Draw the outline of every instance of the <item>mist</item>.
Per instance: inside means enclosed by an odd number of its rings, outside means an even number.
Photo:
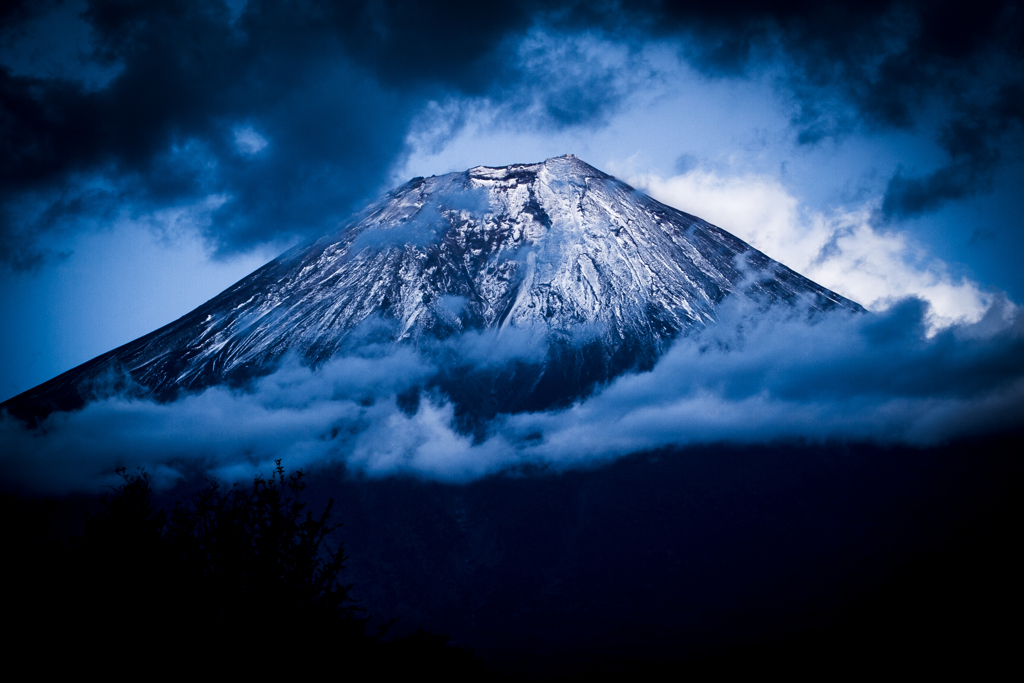
[[[240,481],[271,470],[277,458],[289,468],[313,469],[341,465],[352,475],[375,477],[402,475],[458,483],[498,473],[592,467],[631,453],[676,446],[722,443],[741,444],[857,442],[925,447],[1024,427],[1024,316],[1009,300],[997,301],[981,320],[929,333],[927,303],[910,297],[879,313],[818,313],[779,307],[767,311],[735,302],[722,305],[717,323],[678,338],[649,371],[624,374],[564,409],[498,416],[488,422],[482,435],[459,432],[455,404],[430,381],[452,358],[481,372],[511,362],[541,362],[549,341],[536,331],[468,332],[417,348],[407,343],[359,348],[313,369],[288,356],[275,372],[242,389],[215,387],[165,404],[139,397],[138,391],[102,396],[78,411],[53,413],[33,429],[6,414],[0,417],[0,463],[8,486],[48,492],[92,491],[115,480],[117,467],[144,468],[159,486],[170,486],[188,474],[200,473],[225,481]]]

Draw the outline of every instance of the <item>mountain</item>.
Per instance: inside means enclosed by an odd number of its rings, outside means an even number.
[[[425,352],[442,354],[439,373],[431,383],[460,405],[460,415],[489,416],[565,404],[625,370],[650,367],[675,336],[714,323],[721,302],[739,296],[763,308],[774,305],[805,306],[814,312],[838,307],[862,311],[858,305],[796,273],[722,229],[658,202],[569,154],[534,164],[473,168],[463,172],[410,180],[347,221],[336,233],[288,251],[185,316],[152,333],[98,357],[2,404],[10,413],[31,419],[81,406],[91,397],[127,390],[162,401],[218,384],[239,386],[273,370],[287,353],[314,367],[339,354],[358,353],[369,344],[412,343]],[[513,345],[524,336],[543,341],[543,353],[481,368],[466,360],[444,342],[467,332],[491,334],[489,343]]]

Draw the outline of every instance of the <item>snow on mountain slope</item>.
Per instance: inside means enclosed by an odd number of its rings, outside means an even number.
[[[465,397],[495,396],[486,412],[533,409],[568,399],[624,370],[651,364],[678,333],[715,322],[716,308],[727,296],[744,296],[763,308],[780,302],[822,310],[837,307],[860,310],[856,304],[804,278],[725,231],[658,202],[570,155],[535,164],[473,168],[465,172],[411,180],[349,220],[338,232],[307,245],[294,248],[177,321],[72,370],[3,404],[14,414],[37,415],[81,405],[92,393],[129,387],[161,400],[216,384],[238,384],[271,371],[287,352],[312,366],[370,343],[413,342],[424,348],[467,331],[488,331],[497,346],[525,332],[546,341],[546,357],[494,373]],[[451,395],[480,382],[479,375],[449,353],[439,386]]]

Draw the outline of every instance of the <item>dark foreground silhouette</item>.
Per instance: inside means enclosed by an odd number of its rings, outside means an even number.
[[[55,502],[5,498],[7,599],[4,618],[11,637],[3,648],[48,670],[131,665],[152,671],[202,671],[214,667],[257,674],[322,671],[324,667],[391,675],[441,669],[460,681],[489,673],[469,650],[447,646],[447,638],[420,630],[399,638],[387,637],[388,622],[370,632],[369,617],[349,596],[350,587],[340,581],[346,559],[330,518],[332,502],[317,516],[308,510],[301,496],[305,485],[301,469],[286,477],[280,461],[270,478],[256,477],[250,487],[225,488],[213,482],[166,510],[156,505],[148,474],[119,472],[125,482],[99,498],[99,509],[86,515],[82,534],[61,538],[54,531]]]
[[[148,672],[176,668],[192,673],[216,667],[237,672],[385,676],[392,672],[421,676],[440,671],[447,680],[496,678],[501,671],[530,679],[618,680],[689,676],[698,680],[773,672],[804,681],[889,673],[987,679],[1016,663],[1024,565],[1018,548],[1024,509],[1024,435],[1015,433],[924,449],[848,444],[715,445],[637,454],[590,470],[509,472],[458,486],[403,477],[368,479],[338,468],[285,477],[283,472],[232,490],[196,482],[154,496],[144,476],[130,475],[102,500],[84,497],[50,501],[12,496],[3,498],[4,621],[12,635],[3,644],[4,652],[39,667]],[[382,637],[376,626],[401,615]],[[349,560],[340,555],[342,531]]]

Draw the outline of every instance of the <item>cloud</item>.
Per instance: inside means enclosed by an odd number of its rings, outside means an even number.
[[[539,326],[534,328],[516,327],[510,325],[502,329],[494,330],[470,330],[441,345],[441,349],[454,351],[454,358],[475,368],[492,368],[506,365],[512,361],[521,361],[529,363],[542,363],[548,352],[547,330]]]
[[[6,2],[0,14],[0,63],[6,66],[14,75],[76,82],[88,91],[101,90],[119,73],[123,65],[119,63],[103,63],[90,58],[95,42],[95,35],[88,23],[80,19],[88,3],[81,0],[58,2],[44,0],[40,2]]]
[[[249,393],[216,387],[169,404],[131,398],[131,391],[93,401],[80,411],[54,414],[37,430],[28,430],[6,417],[2,422],[4,479],[34,482],[52,490],[87,490],[111,480],[114,467],[145,467],[170,484],[183,472],[200,466],[216,476],[245,479],[280,457],[299,467],[334,461],[358,444],[363,432],[381,433],[387,429],[389,414],[400,413],[395,396],[430,375],[433,369],[409,348],[397,348],[388,356],[342,358],[315,371],[287,360],[277,372],[259,381]]]
[[[424,356],[410,345],[372,346],[364,353],[338,358],[315,371],[290,361],[247,391],[214,388],[164,404],[117,395],[94,401],[78,412],[52,414],[33,430],[8,417],[0,418],[0,462],[7,484],[51,491],[88,490],[111,480],[116,466],[145,467],[166,484],[198,469],[228,480],[246,479],[281,458],[292,468],[341,463],[368,476],[413,475],[445,481],[465,481],[510,468],[591,466],[636,451],[716,442],[769,443],[781,440],[895,443],[925,446],[1024,426],[1024,316],[1006,301],[994,304],[979,322],[952,325],[929,337],[926,332],[927,303],[909,298],[878,314],[830,313],[813,319],[790,309],[751,310],[738,300],[721,308],[718,324],[679,338],[650,371],[626,374],[566,409],[497,416],[480,436],[458,430],[455,404],[430,384],[442,355],[436,347]],[[447,340],[452,354],[484,343],[482,337]],[[498,360],[482,352],[479,359],[463,357],[483,372]],[[520,354],[530,343],[526,334],[517,340]]]
[[[269,144],[267,140],[250,126],[236,128],[234,131],[235,143],[236,148],[240,153],[248,155],[254,155],[259,153]]]
[[[413,120],[431,103],[457,129],[460,106],[492,106],[512,127],[600,126],[632,90],[660,78],[643,51],[654,45],[670,45],[710,78],[744,78],[756,73],[772,73],[781,90],[795,96],[798,139],[809,143],[860,127],[934,130],[949,161],[930,171],[896,174],[883,207],[889,217],[911,216],[987,188],[993,172],[1019,149],[1021,29],[1024,13],[1016,2],[986,2],[962,6],[921,2],[731,3],[726,10],[703,2],[549,3],[520,0],[491,5],[472,2],[239,3],[170,1],[129,4],[104,0],[6,4],[0,20],[0,257],[14,268],[35,268],[46,260],[51,230],[93,230],[118,210],[147,213],[214,195],[229,197],[204,234],[221,253],[323,233],[379,191],[389,171],[405,154]]]
[[[908,189],[897,181],[886,205],[894,214],[907,215],[933,210],[946,201],[984,190],[987,178],[1001,161],[1000,149],[1010,142],[1005,133],[1016,127],[1015,149],[1019,147],[1021,73],[1023,64],[1024,7],[1018,1],[990,0],[968,4],[927,2],[923,0],[884,0],[861,2],[845,1],[824,3],[802,2],[776,3],[742,2],[720,7],[698,2],[630,3],[629,13],[651,34],[685,36],[689,60],[708,74],[743,75],[765,68],[776,69],[779,82],[795,96],[794,122],[801,142],[814,143],[826,137],[841,136],[859,128],[910,129],[921,126],[938,130],[937,139],[949,161]]]
[[[758,175],[727,176],[695,166],[681,175],[664,178],[656,175],[638,173],[626,175],[630,182],[662,202],[697,215],[729,231],[770,256],[819,283],[875,311],[886,309],[896,300],[913,295],[929,303],[928,320],[931,331],[960,322],[978,322],[997,297],[966,277],[954,278],[945,262],[930,256],[906,234],[874,225],[875,207],[871,202],[857,209],[825,213],[805,210],[777,179]]]
[[[662,446],[717,442],[760,443],[789,439],[816,441],[854,441],[931,445],[951,439],[1021,426],[1024,395],[1024,364],[1017,356],[1024,345],[1024,321],[1018,312],[1004,309],[992,314],[1000,331],[983,339],[971,336],[975,325],[953,327],[930,339],[923,334],[925,305],[911,298],[881,314],[865,316],[832,315],[814,325],[791,319],[758,319],[736,312],[705,333],[679,341],[650,372],[621,377],[599,394],[560,413],[542,413],[509,417],[504,434],[542,434],[536,445],[524,449],[521,456],[554,463],[584,463]]]
[[[932,172],[921,176],[909,176],[901,169],[890,179],[881,208],[884,216],[894,218],[906,218],[936,210],[947,202],[975,194],[990,188],[995,174],[1003,161],[1003,149],[1007,148],[1015,152],[1019,151],[1024,120],[1024,85],[1017,83],[1010,85],[1004,85],[991,101],[964,107],[957,117],[944,125],[939,136],[939,143],[948,161]],[[1011,159],[1018,154],[1011,153]]]
[[[525,34],[515,47],[513,88],[490,90],[483,99],[489,104],[498,106],[495,116],[506,125],[518,121],[519,126],[532,125],[554,129],[580,125],[601,125],[620,106],[630,92],[649,84],[658,74],[657,64],[650,56],[628,44],[609,40],[599,33],[586,31],[571,33],[548,27],[534,29]]]
[[[104,86],[90,89],[73,78],[17,72],[7,65],[0,72],[0,150],[0,257],[17,268],[36,267],[47,254],[47,238],[55,230],[90,230],[120,210],[140,215],[192,202],[211,194],[228,197],[204,235],[222,253],[325,231],[375,192],[391,159],[401,151],[410,116],[418,101],[384,86],[348,55],[329,24],[311,21],[304,12],[284,12],[273,4],[249,4],[237,22],[217,3],[149,3],[131,6],[91,1],[79,20],[93,36],[83,59],[91,63],[118,64],[121,69]]]
[[[228,198],[202,234],[219,254],[324,234],[378,193],[390,167],[404,154],[411,121],[427,102],[485,93],[493,101],[512,101],[520,122],[540,117],[566,126],[597,119],[615,97],[605,82],[619,70],[607,63],[593,84],[556,68],[556,47],[590,63],[601,57],[570,40],[540,44],[505,37],[527,28],[536,9],[530,2],[491,8],[399,3],[247,3],[240,13],[219,3],[159,2],[131,6],[97,0],[86,3],[10,12],[0,34],[40,47],[49,39],[41,27],[56,13],[81,38],[75,69],[59,71],[20,68],[13,48],[0,55],[0,259],[16,269],[36,269],[52,256],[48,243],[55,232],[93,231],[120,213],[143,215],[216,195]],[[91,85],[82,80],[82,68],[117,66],[105,82]],[[560,84],[546,83],[551,74],[562,74]]]
[[[941,157],[929,160],[925,168],[897,170],[890,180],[881,209],[886,219],[904,219],[935,211],[949,202],[989,191],[995,175],[1008,164],[1020,164],[1024,115],[1024,5],[1017,1],[991,0],[970,4],[909,0],[845,1],[825,3],[801,2],[774,3],[742,2],[721,6],[700,2],[630,3],[627,12],[633,21],[620,21],[622,27],[643,26],[643,37],[632,40],[678,39],[689,63],[711,77],[746,78],[766,73],[793,102],[792,120],[798,144],[813,144],[858,133],[899,130],[933,137]]]

